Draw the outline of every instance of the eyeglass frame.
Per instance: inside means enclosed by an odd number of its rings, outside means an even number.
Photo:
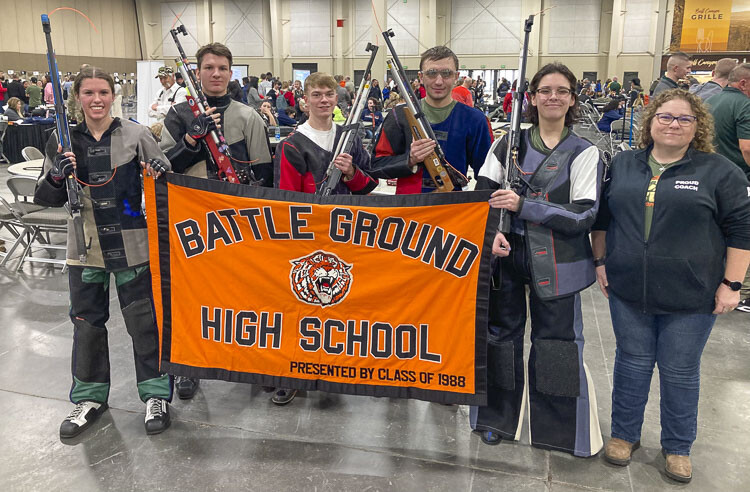
[[[676,120],[680,127],[688,127],[693,124],[697,122],[697,116],[691,115],[683,115],[675,116],[669,113],[655,113],[654,117],[660,124],[665,126],[669,126]],[[671,118],[668,124],[660,120],[662,116],[667,116]],[[680,118],[686,118],[691,121],[688,123],[684,124],[680,121],[686,121],[684,119],[680,120]]]
[[[430,69],[418,72],[425,77],[431,80],[436,80],[439,74],[444,80],[447,79],[452,78],[457,75],[458,71],[457,70],[443,69],[439,70],[435,69]],[[434,74],[430,74],[431,71]]]
[[[551,97],[553,93],[559,98],[566,97],[573,95],[574,91],[568,87],[559,87],[555,89],[548,87],[542,87],[536,89],[533,93],[541,96],[546,98]],[[550,91],[549,94],[544,94],[546,93],[540,91]],[[561,94],[560,90],[564,90]]]

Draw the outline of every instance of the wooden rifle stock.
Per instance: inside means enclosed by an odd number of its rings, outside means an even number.
[[[443,164],[436,151],[433,150],[422,162],[435,184],[438,192],[449,192],[454,190],[454,185],[450,177],[446,168]],[[412,111],[407,107],[404,108],[407,121],[411,130],[413,141],[428,138],[422,131]]]

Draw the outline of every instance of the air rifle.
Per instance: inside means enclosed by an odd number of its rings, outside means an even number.
[[[524,26],[524,40],[519,59],[519,75],[516,92],[513,94],[511,114],[511,123],[507,137],[507,149],[504,166],[504,174],[500,189],[510,189],[519,193],[523,183],[519,161],[521,126],[521,115],[526,89],[526,72],[529,38],[534,18],[533,14],[526,19]],[[510,215],[506,209],[502,209],[498,229],[505,234],[510,231]]]
[[[234,183],[248,184],[251,180],[255,182],[252,170],[250,167],[250,176],[236,172],[231,162],[232,157],[227,143],[220,129],[214,128],[207,137],[202,139],[203,144],[208,152],[209,158],[217,169],[220,179]],[[205,113],[209,106],[207,98],[201,89],[194,72],[189,67],[189,63],[177,34],[188,35],[185,25],[181,25],[169,31],[177,47],[180,57],[175,59],[176,65],[183,77],[188,93],[186,98],[194,116],[197,117]]]
[[[41,20],[47,46],[47,57],[54,98],[57,137],[63,153],[72,151],[69,128],[56,59],[55,52],[52,45],[50,20],[47,14],[41,14]],[[65,179],[68,201],[69,212],[72,218],[72,223],[76,241],[78,258],[81,263],[86,263],[87,257],[87,248],[84,231],[83,222],[81,215],[82,205],[79,194],[79,185],[77,181],[77,173],[75,169]]]
[[[391,29],[382,33],[392,58],[387,60],[388,67],[399,90],[406,103],[405,111],[412,135],[413,140],[428,138],[434,141],[436,145],[432,153],[424,159],[423,164],[434,182],[438,192],[444,192],[452,191],[456,186],[461,187],[465,186],[468,182],[467,178],[449,164],[428,120],[422,111],[417,99],[409,83],[404,69],[389,38],[396,36]]]
[[[333,160],[342,153],[350,154],[357,134],[360,127],[360,120],[361,114],[368,99],[370,84],[369,80],[373,63],[379,47],[368,42],[366,49],[370,54],[370,58],[368,64],[364,73],[354,100],[352,108],[348,116],[343,129],[344,130],[339,139],[333,153]],[[320,187],[316,193],[323,196],[329,196],[333,191],[341,180],[342,174],[341,170],[334,165],[332,160],[327,170],[325,179]]]

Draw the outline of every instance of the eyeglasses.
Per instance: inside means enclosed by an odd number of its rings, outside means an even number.
[[[569,88],[561,87],[554,89],[546,87],[536,89],[535,93],[544,97],[550,97],[554,93],[561,98],[565,97],[570,96],[572,92]]]
[[[438,70],[434,69],[430,69],[423,72],[422,73],[426,78],[431,79],[436,79],[439,74],[443,79],[451,78],[457,73],[453,70],[447,69]]]
[[[697,120],[696,116],[689,115],[685,115],[675,116],[671,114],[667,113],[656,113],[655,116],[659,123],[666,126],[670,125],[675,120],[677,120],[679,125],[685,127],[689,126]]]

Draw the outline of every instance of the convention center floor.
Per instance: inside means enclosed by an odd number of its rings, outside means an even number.
[[[0,313],[2,336],[0,343],[0,455],[0,491],[137,491],[338,490],[553,491],[652,491],[681,489],[700,491],[750,491],[750,315],[737,312],[719,317],[704,353],[697,441],[693,448],[694,480],[683,486],[666,478],[659,442],[659,385],[655,374],[643,432],[642,448],[635,452],[629,468],[606,465],[601,455],[588,459],[532,448],[525,430],[521,442],[487,446],[469,428],[468,408],[413,400],[381,399],[314,392],[300,394],[289,406],[276,407],[258,386],[204,380],[193,401],[173,401],[171,428],[159,435],[147,437],[144,430],[144,406],[137,397],[132,351],[113,288],[109,332],[112,380],[110,408],[88,432],[70,442],[60,442],[58,425],[73,407],[69,400],[72,327],[68,318],[67,276],[57,267],[26,264],[17,275],[15,258],[0,273]],[[612,376],[615,345],[606,299],[595,287],[582,292],[586,344],[584,356],[595,382],[601,426],[606,441],[610,427]],[[7,165],[1,165],[0,180],[7,179]]]

